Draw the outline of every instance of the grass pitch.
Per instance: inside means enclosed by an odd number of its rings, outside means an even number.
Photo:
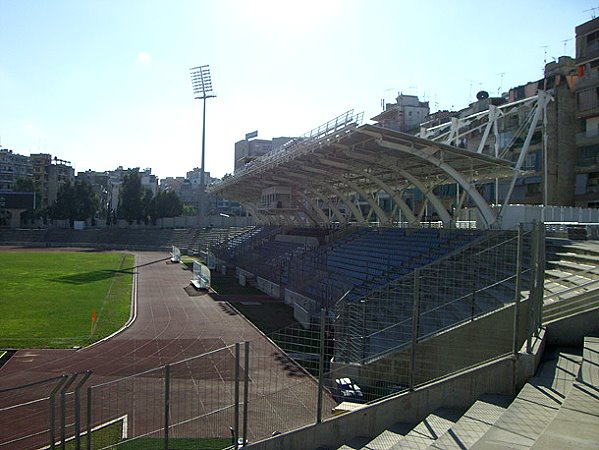
[[[19,348],[68,348],[87,345],[109,335],[118,329],[128,320],[130,312],[133,267],[134,259],[132,255],[112,253],[56,252],[26,252],[10,251],[0,253],[0,349]],[[95,311],[96,321],[91,321]]]

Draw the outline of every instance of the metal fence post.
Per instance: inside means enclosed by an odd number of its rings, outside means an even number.
[[[418,338],[419,320],[420,287],[420,269],[414,269],[414,274],[413,308],[412,317],[412,329],[411,352],[409,372],[409,389],[414,390],[414,377],[416,361],[416,350]]]
[[[545,263],[545,245],[546,241],[545,234],[545,225],[543,222],[539,222],[538,239],[539,237],[538,247],[538,274],[539,276],[537,286],[538,294],[537,313],[536,318],[537,316],[536,336],[538,337],[542,324],[544,294]]]
[[[74,448],[79,449],[81,448],[80,437],[80,390],[82,386],[87,380],[91,376],[91,371],[87,370],[75,388],[75,440],[76,444]]]
[[[245,373],[244,380],[244,399],[243,422],[243,442],[246,446],[248,433],[247,429],[248,421],[248,411],[249,389],[249,364],[250,344],[247,340],[245,343],[245,364],[244,369]]]
[[[514,306],[513,325],[512,348],[513,359],[512,360],[512,393],[515,394],[517,387],[517,364],[520,344],[519,341],[520,305],[522,269],[522,256],[523,234],[523,227],[520,223],[518,228],[517,243],[516,268],[515,293]]]
[[[170,407],[170,365],[166,364],[164,368],[165,369],[164,396],[164,450],[168,450],[169,438]]]
[[[322,420],[323,386],[324,382],[324,359],[325,341],[324,343],[325,334],[326,309],[321,307],[320,323],[320,340],[318,382],[317,414],[317,418],[316,423],[320,423]]]
[[[53,450],[55,449],[55,405],[55,395],[62,386],[67,378],[67,375],[62,375],[62,378],[52,390],[49,395],[50,405],[50,421],[49,425],[50,437],[50,444],[49,448]]]
[[[60,394],[60,407],[61,411],[60,416],[60,434],[61,450],[65,450],[66,448],[66,403],[65,399],[66,391],[71,385],[78,375],[76,374],[70,376],[68,380],[61,389]]]
[[[538,242],[536,220],[533,224],[531,235],[531,274],[530,278],[531,282],[528,304],[528,310],[527,343],[526,350],[529,354],[532,350],[532,338],[534,331],[534,325],[536,322],[535,316],[536,310],[537,288],[538,289],[537,283],[538,279]]]
[[[87,423],[86,426],[87,438],[87,442],[86,449],[91,450],[92,440],[92,386],[88,386],[87,391],[87,412],[86,419]]]
[[[239,426],[240,392],[240,375],[239,371],[240,367],[240,344],[236,342],[235,347],[235,381],[234,394],[235,398],[234,413],[234,446],[235,450],[239,449],[238,448]]]
[[[519,349],[518,337],[519,333],[519,324],[521,287],[522,265],[522,261],[523,225],[519,223],[517,241],[516,271],[516,279],[514,307],[513,330],[513,334],[512,351],[514,356],[518,355]]]

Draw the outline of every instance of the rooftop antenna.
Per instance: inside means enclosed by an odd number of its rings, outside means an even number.
[[[544,49],[544,65],[548,64],[547,63],[547,50],[549,47],[548,45],[544,45],[539,47]]]
[[[596,18],[596,11],[599,10],[599,7],[595,7],[582,11],[585,12],[591,12],[591,16],[593,20],[594,19]]]
[[[539,47],[544,49],[544,58],[543,62],[544,62],[542,69],[542,73],[544,78],[545,76],[545,67],[547,63],[547,48],[550,46],[546,45],[541,46]]]
[[[470,102],[472,98],[472,89],[475,84],[481,87],[483,83],[475,80],[469,79],[470,85],[469,95],[468,102]]]
[[[569,38],[569,39],[562,40],[564,46],[563,53],[565,56],[567,53],[567,44],[568,42],[573,40],[573,38]]]
[[[389,92],[396,90],[393,88],[389,88],[385,89],[385,102],[387,98],[389,94]]]
[[[503,72],[498,74],[500,77],[500,83],[497,93],[499,95],[503,94],[502,93],[503,79],[506,72]]]

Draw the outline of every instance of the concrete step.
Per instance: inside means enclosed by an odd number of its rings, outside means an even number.
[[[561,260],[556,262],[548,263],[548,267],[560,270],[571,273],[571,274],[594,280],[599,278],[599,271],[596,264],[584,264]]]
[[[549,276],[549,282],[556,282],[564,286],[569,287],[574,287],[587,284],[595,279],[589,277],[587,273],[578,274],[574,274],[553,269],[547,269],[546,272],[546,276]]]
[[[572,251],[581,254],[595,255],[599,258],[599,241],[587,240],[588,241],[574,243],[574,242],[563,245],[562,248],[568,251]]]
[[[451,428],[431,445],[428,449],[458,450],[462,450],[471,446],[485,433],[506,410],[513,399],[509,396],[497,395],[483,395],[468,409]]]
[[[546,279],[544,283],[544,287],[546,294],[546,295],[550,295],[554,293],[560,292],[568,288],[568,287],[558,282],[558,281]]]
[[[363,449],[374,450],[389,450],[395,445],[412,429],[413,425],[405,424],[407,423],[398,422],[374,438],[362,437],[357,437],[353,439],[347,444],[339,448],[339,450]]]
[[[597,387],[593,388],[577,381],[573,386],[556,416],[531,448],[537,450],[561,450],[565,449],[588,450],[599,448],[599,397]]]
[[[541,366],[539,373],[525,385],[505,412],[471,448],[475,450],[506,449],[504,448],[519,449],[530,448],[557,414],[578,373],[581,357],[564,351],[557,353],[557,356],[545,361]]]
[[[585,264],[591,266],[597,266],[599,259],[599,254],[592,254],[578,253],[574,251],[570,251],[566,252],[556,252],[555,257],[563,261],[567,261],[577,263]]]
[[[352,450],[368,448],[365,446],[370,442],[371,438],[369,437],[363,437],[359,436],[352,439],[346,444],[345,444],[341,446],[336,450]]]
[[[599,290],[588,291],[583,289],[574,289],[546,300],[544,304],[543,317],[543,323],[547,323],[582,312],[588,311],[599,307]]]
[[[464,411],[446,408],[438,408],[435,412],[430,414],[421,422],[417,425],[396,444],[389,448],[393,449],[426,449],[450,428],[454,425],[463,414]]]
[[[585,337],[584,341],[583,356],[579,378],[578,380],[590,386],[597,388],[599,387],[599,337]]]
[[[585,337],[584,342],[583,357],[578,378],[573,384],[556,416],[532,447],[532,449],[540,450],[577,449],[599,449],[599,338]]]

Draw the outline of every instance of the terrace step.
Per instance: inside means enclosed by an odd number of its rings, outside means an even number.
[[[457,422],[462,415],[464,411],[446,408],[440,408],[428,416],[395,444],[389,449],[426,449]]]
[[[558,353],[553,358],[543,362],[538,375],[530,379],[504,413],[490,428],[471,448],[475,450],[483,450],[513,448],[530,448],[535,442],[555,417],[573,384],[579,368],[581,357],[564,351]]]
[[[579,374],[577,379],[568,393],[559,411],[532,448],[538,450],[554,450],[570,448],[583,449],[597,449],[599,441],[599,398],[597,389],[599,385],[599,338],[593,337],[585,337],[584,341],[583,356]]]
[[[453,449],[460,450],[471,447],[495,422],[506,410],[513,399],[509,396],[499,395],[483,395],[468,409],[452,427],[429,447],[431,449]]]
[[[352,439],[346,444],[338,448],[338,450],[367,449],[370,450],[386,450],[390,449],[402,439],[410,430],[413,426],[405,423],[398,422],[387,429],[373,439],[372,437],[359,436]]]

